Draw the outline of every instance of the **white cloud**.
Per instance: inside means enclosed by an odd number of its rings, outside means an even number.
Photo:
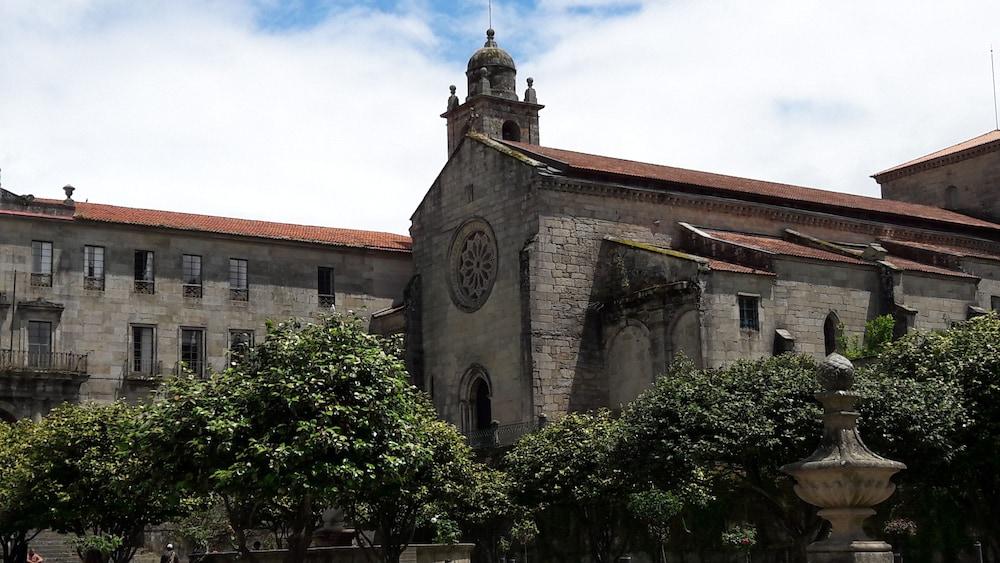
[[[482,40],[470,41],[462,53],[444,53],[453,44],[440,33],[480,37],[482,15],[465,11],[450,16],[433,11],[426,2],[410,1],[397,14],[359,8],[337,10],[325,21],[308,29],[277,31],[255,26],[256,2],[143,2],[72,0],[45,2],[6,0],[0,4],[0,160],[5,188],[55,198],[65,183],[77,185],[79,198],[126,205],[405,232],[410,214],[445,160],[445,130],[440,118],[450,82],[463,86],[464,59]],[[637,4],[618,0],[546,0],[530,11],[507,4],[494,9],[500,44],[520,53],[519,80],[533,75],[543,104],[543,144],[682,166],[876,195],[878,189],[868,174],[993,128],[988,51],[1000,13],[1000,3],[968,0],[950,3],[777,1],[747,2],[741,0],[644,2],[642,9],[609,19],[601,10]]]

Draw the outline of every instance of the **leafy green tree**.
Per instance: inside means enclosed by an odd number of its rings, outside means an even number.
[[[645,524],[647,533],[656,543],[659,551],[658,555],[660,563],[666,563],[666,544],[669,540],[672,521],[680,514],[684,507],[683,501],[675,494],[654,488],[630,494],[629,508],[636,519]]]
[[[618,420],[611,417],[607,410],[594,413],[570,414],[519,440],[504,458],[504,466],[513,482],[513,499],[518,503],[540,513],[553,512],[575,516],[581,527],[591,560],[597,563],[615,561],[628,550],[631,538],[629,522],[628,495],[633,485],[622,459],[615,455],[621,430]]]
[[[269,325],[267,338],[247,355],[246,360],[206,379],[183,377],[168,382],[150,433],[150,447],[166,448],[164,470],[175,478],[181,491],[193,495],[218,494],[228,515],[239,552],[250,559],[254,557],[247,545],[247,530],[259,526],[266,511],[279,503],[287,508],[287,562],[301,562],[319,523],[318,511],[357,491],[366,490],[406,460],[396,452],[409,443],[408,427],[412,424],[411,393],[403,363],[389,351],[384,339],[366,333],[357,319],[332,317],[319,324],[282,323]]]
[[[158,461],[153,451],[140,446],[144,408],[119,402],[105,405],[62,405],[53,410],[39,423],[29,456],[32,469],[46,475],[47,479],[35,483],[34,494],[48,502],[46,524],[53,529],[76,534],[82,541],[81,546],[92,546],[115,563],[128,563],[141,545],[142,530],[148,525],[163,522],[178,513],[179,501],[170,483],[161,480],[155,470]]]
[[[46,517],[47,498],[35,494],[35,488],[42,488],[48,485],[47,475],[33,466],[29,458],[36,429],[34,424],[27,420],[22,420],[12,424],[0,424],[0,547],[3,557],[3,563],[23,563],[26,559],[28,544],[39,531],[47,526]]]
[[[814,509],[796,498],[791,480],[779,470],[781,465],[808,456],[820,438],[820,409],[812,395],[817,389],[814,360],[804,356],[786,355],[754,361],[739,361],[723,369],[698,370],[688,361],[675,362],[670,371],[656,381],[654,387],[635,400],[623,414],[622,457],[632,461],[637,480],[648,481],[664,491],[675,491],[681,496],[701,496],[729,506],[741,504],[754,506],[757,517],[768,519],[782,532],[779,541],[797,543],[800,558],[806,545],[817,538],[823,526]],[[702,545],[715,545],[722,530],[703,530]],[[734,502],[734,498],[748,499],[745,503]],[[694,507],[705,502],[691,502]]]
[[[493,563],[499,560],[499,555],[505,551],[501,549],[500,541],[515,520],[527,516],[524,508],[513,503],[510,494],[512,484],[506,472],[481,464],[474,464],[469,500],[462,509],[455,513],[461,528],[476,543],[478,552],[477,558],[489,563]]]
[[[411,417],[404,440],[393,444],[389,452],[394,458],[377,479],[341,498],[348,517],[359,530],[361,545],[375,553],[386,563],[396,563],[421,526],[432,528],[438,541],[458,541],[457,516],[469,512],[479,490],[474,479],[486,471],[473,462],[472,453],[464,438],[453,425],[438,419],[432,407],[417,393],[413,391]],[[362,530],[374,530],[373,538]]]
[[[878,430],[864,433],[870,443],[887,455],[908,463],[908,469],[899,476],[902,492],[913,500],[917,493],[933,494],[939,503],[952,503],[954,509],[948,510],[943,506],[914,512],[915,519],[931,511],[948,512],[962,517],[964,526],[980,536],[989,557],[1000,560],[1000,458],[997,454],[1000,449],[1000,317],[994,313],[959,324],[947,331],[911,333],[886,348],[868,372],[877,379],[880,389],[865,389],[870,401],[863,405],[863,423]],[[940,523],[920,525],[921,530],[940,528]]]

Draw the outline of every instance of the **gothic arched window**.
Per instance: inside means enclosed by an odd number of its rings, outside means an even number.
[[[824,334],[825,354],[828,355],[837,351],[840,333],[842,329],[840,320],[835,312],[831,311],[827,316],[823,326]]]
[[[492,405],[492,388],[489,376],[485,369],[479,365],[473,365],[465,373],[462,378],[461,395],[462,419],[463,430],[467,432],[490,429],[493,420]]]

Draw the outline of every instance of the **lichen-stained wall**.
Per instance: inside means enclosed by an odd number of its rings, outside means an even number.
[[[968,306],[976,303],[977,293],[977,280],[973,278],[959,278],[919,274],[911,272],[903,272],[899,288],[901,295],[897,295],[897,302],[901,300],[904,305],[916,309],[917,312],[913,328],[924,330],[937,330],[950,328],[954,323],[968,319]]]
[[[527,333],[523,308],[527,293],[522,291],[522,253],[536,229],[530,167],[478,142],[465,139],[425,196],[412,218],[411,235],[414,240],[414,267],[420,281],[424,380],[442,417],[456,424],[461,424],[462,401],[469,399],[461,384],[463,374],[474,365],[481,366],[490,375],[493,417],[503,425],[533,420],[531,381],[522,340]],[[450,296],[449,277],[453,272],[449,254],[456,231],[471,218],[479,218],[490,225],[497,242],[497,275],[488,298],[480,308],[470,312],[457,307]]]
[[[863,335],[866,321],[878,314],[879,286],[878,275],[875,267],[791,259],[774,259],[775,277],[721,272],[713,272],[707,286],[704,311],[706,331],[709,341],[706,350],[709,366],[718,367],[736,360],[766,357],[774,353],[775,329],[787,329],[795,337],[795,351],[820,358],[825,355],[824,324],[830,312],[834,312],[843,324],[845,337],[858,339]],[[740,328],[737,296],[742,293],[760,295],[760,332]]]
[[[1000,299],[1000,262],[967,257],[962,259],[962,271],[981,278],[978,286],[976,296],[974,301],[977,306],[987,310],[991,310],[993,298]]]
[[[179,359],[179,332],[182,326],[204,329],[208,366],[221,370],[228,361],[230,330],[253,330],[258,341],[264,337],[266,320],[313,319],[330,310],[319,305],[317,267],[334,267],[337,312],[353,311],[366,318],[401,297],[404,286],[412,274],[411,258],[407,252],[382,252],[317,245],[211,235],[207,233],[171,232],[85,222],[4,217],[0,222],[0,291],[13,300],[15,271],[17,275],[16,302],[40,299],[62,305],[64,310],[53,318],[53,351],[88,354],[88,378],[81,388],[81,400],[106,401],[147,391],[151,385],[123,384],[129,360],[130,325],[137,324],[155,326],[154,360],[161,364],[163,373],[172,373]],[[53,287],[33,287],[30,282],[32,240],[52,242],[53,250]],[[105,247],[105,290],[84,289],[84,245]],[[155,293],[148,295],[134,292],[134,250],[149,250],[155,253]],[[203,298],[197,299],[182,296],[182,254],[202,256]],[[245,302],[229,300],[229,258],[248,260],[249,300]],[[53,314],[24,308],[18,310],[13,337],[13,349],[26,349],[27,320],[47,320]],[[0,313],[0,348],[11,348],[12,307]]]

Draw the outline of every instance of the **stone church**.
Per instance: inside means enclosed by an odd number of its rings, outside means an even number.
[[[840,336],[860,337],[868,319],[891,314],[899,334],[912,329],[938,329],[1000,307],[1000,130],[991,132],[876,174],[884,200],[556,149],[541,145],[538,97],[530,77],[519,95],[515,63],[489,30],[485,45],[469,58],[465,100],[453,85],[446,109],[448,160],[411,217],[411,236],[140,209],[74,201],[71,186],[63,199],[36,198],[0,189],[0,420],[41,416],[59,402],[142,397],[166,374],[185,371],[203,374],[225,366],[241,346],[263,336],[268,318],[316,318],[333,308],[363,312],[376,332],[406,332],[408,364],[415,382],[430,394],[443,417],[459,426],[477,446],[509,443],[549,415],[604,406],[617,408],[644,390],[682,354],[704,368],[791,351],[821,356],[836,348]]]
[[[414,278],[408,291],[407,330],[412,370],[443,416],[471,435],[489,433],[494,443],[511,441],[534,426],[539,417],[604,406],[616,408],[642,391],[681,354],[705,368],[790,351],[824,356],[836,347],[839,336],[860,337],[869,319],[891,314],[899,335],[910,329],[938,329],[1000,307],[1000,137],[998,130],[875,175],[885,200],[557,149],[541,145],[538,96],[529,77],[522,97],[517,91],[516,65],[489,30],[484,47],[473,54],[466,69],[468,96],[460,101],[453,86],[445,114],[449,158],[412,216]]]

